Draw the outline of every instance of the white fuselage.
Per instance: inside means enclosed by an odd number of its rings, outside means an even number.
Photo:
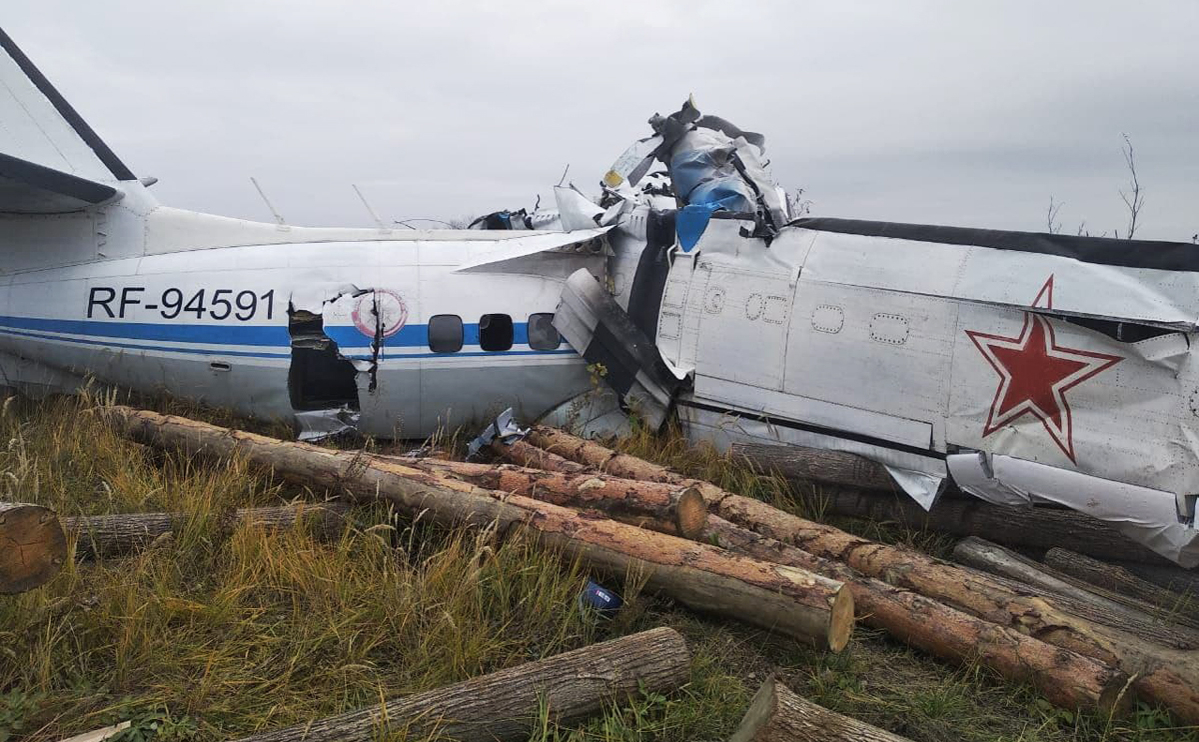
[[[512,405],[524,416],[535,417],[590,388],[584,363],[564,341],[554,347],[542,321],[531,345],[528,328],[531,315],[553,315],[564,275],[587,264],[602,275],[605,257],[584,237],[552,233],[430,232],[283,228],[150,206],[143,215],[118,205],[120,215],[7,216],[6,247],[15,258],[0,277],[0,361],[9,385],[52,390],[68,388],[86,377],[148,393],[164,392],[262,417],[290,421],[297,412],[355,413],[357,429],[371,435],[414,438],[483,418]],[[41,263],[75,258],[74,264],[39,268],[38,245],[18,242],[21,234],[44,234],[56,220],[64,239],[75,238],[73,251],[41,254]],[[95,254],[94,221],[121,221],[126,233],[105,235],[104,253]],[[430,348],[429,319],[438,315],[451,344]],[[460,320],[460,348],[453,345],[454,317]],[[487,331],[480,338],[480,322],[487,315],[495,320]]]

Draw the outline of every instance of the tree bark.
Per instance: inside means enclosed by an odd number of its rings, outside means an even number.
[[[691,539],[702,532],[708,513],[704,498],[696,488],[619,478],[600,474],[582,472],[573,474],[507,465],[493,465],[433,459],[418,459],[410,462],[411,466],[442,476],[460,479],[486,489],[508,492],[569,507],[594,509],[626,522]]]
[[[1195,628],[1199,628],[1199,598],[1194,595],[1184,596],[1142,579],[1123,567],[1107,563],[1060,548],[1056,547],[1047,551],[1045,561],[1047,565],[1104,590],[1110,591],[1142,601],[1167,614],[1169,619]]]
[[[1142,699],[1168,707],[1189,724],[1199,723],[1199,653],[1156,646],[1138,636],[1067,613],[1043,596],[1013,590],[984,575],[906,548],[876,543],[827,525],[805,520],[753,499],[737,496],[710,485],[702,489],[711,513],[815,555],[844,561],[858,572],[913,591],[1003,626],[1008,626],[1055,645],[1098,659],[1135,677],[1134,687]],[[611,451],[599,445],[556,430],[551,434],[538,427],[529,440],[536,445],[549,445],[551,451],[588,465],[603,465],[609,472],[622,476],[641,475],[658,482],[691,483],[666,468]]]
[[[61,525],[55,513],[48,508],[39,505],[18,503],[0,503],[0,594],[13,594],[35,589],[52,579],[62,567],[67,555],[67,541]]]
[[[678,688],[690,678],[690,655],[683,637],[671,628],[658,628],[506,669],[443,688],[388,701],[383,704],[287,728],[244,737],[240,742],[346,742],[375,740],[389,732],[411,738],[430,736],[464,742],[486,742],[527,739],[534,730],[539,707],[544,704],[555,721],[568,724],[599,711],[610,701],[621,701],[640,692],[667,692]]]
[[[756,693],[745,716],[729,742],[911,742],[906,738],[886,731],[853,718],[826,709],[795,694],[773,677],[765,682]]]
[[[1172,626],[1153,616],[1151,606],[1110,593],[1101,594],[1089,591],[1084,583],[1000,546],[975,537],[968,537],[957,544],[953,550],[954,559],[958,562],[1014,582],[1013,589],[1022,590],[1037,588],[1055,596],[1051,599],[1058,607],[1075,615],[1132,633],[1163,646],[1181,649],[1199,649],[1199,633],[1183,626]]]
[[[501,459],[505,459],[520,466],[569,474],[576,474],[588,471],[588,467],[521,440],[508,443],[497,441],[491,444],[491,451]]]
[[[760,559],[801,568],[843,581],[853,593],[856,613],[864,624],[887,631],[895,638],[945,660],[963,664],[979,661],[1010,681],[1031,683],[1053,704],[1063,708],[1094,710],[1122,717],[1130,709],[1132,700],[1127,675],[1097,660],[1040,641],[1007,626],[999,626],[920,595],[859,574],[843,563],[811,555],[797,548],[760,535],[713,515],[702,538],[721,547]]]
[[[530,429],[528,440],[532,445],[566,459],[618,477],[648,481],[674,483],[680,477],[664,467],[627,454],[620,453],[587,439],[583,439],[552,427],[536,425]]]
[[[1116,563],[1141,578],[1173,592],[1194,597],[1199,595],[1199,570],[1187,569],[1174,565],[1164,566],[1125,561]]]
[[[866,458],[850,453],[789,445],[745,444],[734,444],[733,449],[734,456],[746,459],[762,470],[777,473],[787,478],[827,483],[855,488],[902,494],[903,490],[895,482],[884,467]]]
[[[875,522],[895,522],[907,527],[959,536],[978,536],[1003,545],[1043,551],[1057,546],[1093,556],[1165,566],[1174,566],[1172,562],[1130,539],[1105,522],[1068,509],[1043,506],[1024,508],[997,506],[970,496],[947,494],[939,498],[931,511],[926,512],[906,495],[830,487],[820,491],[818,504],[826,514],[866,519]]]
[[[76,558],[91,558],[126,554],[144,548],[163,535],[173,532],[185,515],[174,513],[134,513],[91,516],[66,517],[62,519],[65,529],[76,536]],[[299,523],[309,525],[317,538],[328,539],[339,536],[345,526],[344,517],[351,507],[346,503],[332,501],[321,503],[239,509],[232,514],[232,520],[257,525],[271,531],[279,531],[293,528]]]
[[[391,460],[274,439],[181,418],[116,406],[105,409],[114,425],[120,432],[156,446],[177,448],[201,455],[225,458],[241,456],[252,463],[270,468],[287,480],[368,500],[384,500],[409,513],[427,513],[438,522],[526,529],[542,543],[600,569],[623,575],[634,570],[645,574],[648,586],[694,609],[739,619],[837,652],[844,648],[853,629],[852,594],[839,582],[793,568],[757,561],[712,547],[580,513],[554,504],[480,488]]]

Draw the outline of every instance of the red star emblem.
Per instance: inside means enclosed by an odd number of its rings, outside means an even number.
[[[1057,344],[1052,322],[1044,316],[1026,312],[1020,334],[1014,338],[967,330],[967,334],[1000,378],[983,433],[984,437],[1028,414],[1038,418],[1053,440],[1071,461],[1076,462],[1073,446],[1071,412],[1066,396],[1067,391],[1102,372],[1123,359],[1119,356],[1064,347]],[[1052,308],[1053,280],[1051,275],[1031,306],[1038,307],[1045,298],[1045,308]]]

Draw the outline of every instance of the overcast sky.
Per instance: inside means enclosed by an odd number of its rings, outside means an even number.
[[[818,215],[1043,231],[1049,198],[1065,203],[1059,214],[1065,232],[1125,230],[1127,218],[1118,190],[1127,186],[1121,134],[1131,136],[1146,197],[1139,237],[1188,241],[1199,229],[1199,1],[1167,2],[757,2],[461,2],[193,0],[41,0],[5,4],[0,23],[135,173],[161,178],[154,193],[170,205],[241,217],[271,219],[248,179],[255,175],[286,219],[297,225],[371,224],[350,185],[357,182],[384,218],[449,218],[532,205],[538,193],[546,199],[568,163],[570,180],[589,191],[630,142],[648,134],[647,117],[673,111],[692,92],[699,108],[764,134],[775,177],[790,189],[803,188]]]

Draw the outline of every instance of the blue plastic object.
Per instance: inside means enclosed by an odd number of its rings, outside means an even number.
[[[616,613],[623,604],[623,600],[618,595],[594,582],[589,580],[579,597],[578,601],[581,609],[590,608],[595,610],[603,617],[610,617]]]

